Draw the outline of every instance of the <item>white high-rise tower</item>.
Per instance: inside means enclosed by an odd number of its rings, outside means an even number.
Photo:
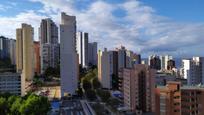
[[[61,85],[61,96],[63,96],[71,94],[71,95],[75,93],[75,89],[76,91],[78,84],[78,58],[75,45],[76,43],[76,17],[67,15],[65,13],[61,13],[61,17],[60,32],[60,63]]]

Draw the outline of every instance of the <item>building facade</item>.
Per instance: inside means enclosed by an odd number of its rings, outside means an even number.
[[[27,80],[30,81],[34,80],[33,79],[34,73],[34,59],[33,42],[33,27],[30,25],[26,24],[22,24],[22,28],[17,29],[16,32],[16,62],[17,72],[22,72],[23,77]]]
[[[34,66],[35,72],[34,70],[35,74],[39,75],[41,72],[40,73],[41,70],[40,65],[41,67],[40,60],[40,43],[36,41],[34,41],[34,62],[35,68]]]
[[[204,84],[204,58],[202,57],[194,57],[191,59],[183,59],[182,62],[182,70],[183,68],[182,73],[183,77],[187,79],[188,86],[189,85],[193,85]]]
[[[155,91],[156,95],[155,97],[156,101],[156,115],[181,115],[181,86],[180,82],[178,82],[169,81],[166,86],[163,86],[157,87]]]
[[[147,65],[140,64],[136,64],[132,69],[124,68],[122,72],[122,73],[118,74],[123,76],[119,76],[123,78],[123,87],[124,103],[129,109],[135,112],[138,114],[150,112],[154,113],[155,111],[155,95],[154,90],[155,92],[154,84],[155,70],[149,68],[149,66]]]
[[[185,86],[181,88],[181,98],[182,96],[181,103],[181,111],[182,115],[203,115],[204,111],[204,89],[203,87],[193,86]]]
[[[26,88],[25,87],[24,85],[26,84],[22,84],[25,82],[21,82],[22,80],[21,74],[19,73],[11,73],[5,72],[7,73],[0,73],[0,92],[3,93],[7,93],[5,92],[17,95],[22,95],[22,97],[25,93],[24,91],[26,90],[22,88]]]
[[[61,12],[61,16],[60,33],[60,62],[62,62],[60,65],[61,86],[61,94],[62,98],[63,96],[71,94],[75,94],[75,90],[77,89],[78,85],[78,58],[75,45],[76,43],[76,17],[67,15],[63,12],[62,14]]]
[[[98,79],[101,84],[103,88],[111,89],[112,87],[112,83],[111,70],[110,70],[111,68],[110,57],[109,53],[105,47],[104,51],[100,51],[99,49],[98,56]]]
[[[92,42],[94,43],[88,43],[88,53],[89,65],[95,65],[96,67],[97,63],[97,42]]]
[[[150,56],[149,57],[149,62],[150,68],[158,70],[162,69],[161,68],[161,61],[159,57],[160,56],[154,55]]]
[[[56,68],[59,64],[59,47],[58,32],[58,28],[56,24],[50,19],[49,18],[47,19],[42,19],[39,30],[40,49],[41,63],[41,73],[45,73],[43,72],[49,67]]]
[[[87,68],[89,64],[88,45],[89,45],[88,41],[89,37],[88,39],[88,33],[84,32],[77,32],[76,39],[76,44],[77,52],[79,56],[79,65],[80,63],[83,68]]]
[[[166,56],[160,56],[161,64],[161,69],[166,70],[167,70],[168,62],[168,61],[173,59],[173,57],[169,55],[164,55]]]

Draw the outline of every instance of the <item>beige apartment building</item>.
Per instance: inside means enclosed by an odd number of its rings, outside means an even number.
[[[23,77],[28,81],[32,81],[34,74],[34,60],[33,43],[33,27],[31,25],[25,24],[23,23],[21,28],[16,29],[16,58],[17,72],[22,72],[22,77]]]

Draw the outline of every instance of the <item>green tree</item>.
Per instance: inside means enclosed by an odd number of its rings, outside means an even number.
[[[20,97],[16,97],[14,102],[13,103],[10,108],[10,111],[11,115],[20,115],[20,108],[23,102],[23,101]]]
[[[6,98],[0,97],[0,114],[5,115],[7,114],[8,110],[8,106]]]
[[[107,102],[111,95],[110,95],[109,91],[97,90],[97,93],[100,97],[103,102]]]
[[[91,81],[89,81],[85,79],[84,79],[82,83],[83,83],[83,88],[85,91],[91,89],[92,87],[91,83],[89,82]]]
[[[98,82],[98,78],[94,78],[92,81],[92,85],[94,89],[97,89],[101,87],[101,85],[99,81]]]
[[[23,115],[28,115],[26,114],[35,115],[46,115],[47,113],[50,109],[50,104],[47,98],[41,96],[37,96],[33,94],[31,94],[27,99],[21,106],[20,109],[20,113]]]
[[[86,90],[86,96],[89,100],[93,100],[96,99],[96,94],[94,90],[88,89],[90,90]]]

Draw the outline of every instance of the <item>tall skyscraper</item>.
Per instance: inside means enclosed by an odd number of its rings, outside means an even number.
[[[186,79],[190,77],[190,72],[191,60],[189,59],[183,59],[182,62],[182,77]]]
[[[125,68],[126,66],[126,50],[124,46],[121,46],[121,48],[117,48],[116,51],[118,51],[118,69]]]
[[[8,40],[10,41],[9,46],[10,47],[9,50],[10,50],[9,53],[10,57],[9,55],[11,62],[12,65],[16,65],[16,40],[12,39]]]
[[[97,65],[97,42],[92,42],[94,43],[88,43],[88,53],[89,65]]]
[[[40,47],[41,64],[41,73],[45,73],[43,72],[49,67],[57,68],[56,67],[58,66],[59,62],[59,50],[58,33],[58,28],[56,24],[50,19],[49,18],[47,19],[42,19],[41,24],[39,30]]]
[[[100,51],[99,49],[98,56],[98,78],[103,88],[111,89],[112,87],[112,79],[110,71],[110,66],[111,66],[109,57],[109,53],[105,47],[104,51]]]
[[[168,62],[168,61],[173,59],[173,57],[168,55],[164,55],[166,56],[160,56],[161,62],[161,69],[163,69],[167,70]]]
[[[170,59],[167,63],[167,70],[171,70],[176,67],[175,62],[175,61],[171,59],[171,61]]]
[[[161,68],[161,61],[159,57],[160,56],[154,55],[150,56],[149,57],[149,64],[150,68],[158,70],[162,69]]]
[[[78,58],[75,45],[76,45],[76,17],[67,15],[65,13],[61,13],[61,17],[60,32],[60,66],[61,84],[61,96],[64,96],[70,94],[74,94],[78,86]]]
[[[9,58],[9,48],[10,50],[9,43],[9,39],[3,36],[0,36],[0,59],[4,59]]]
[[[16,32],[16,54],[17,72],[22,72],[23,77],[27,80],[30,81],[32,81],[34,74],[34,59],[33,42],[33,29],[31,25],[26,24],[22,24],[22,28],[17,29]]]
[[[0,59],[10,59],[10,61],[12,65],[16,65],[16,40],[7,38],[3,36],[0,36]]]
[[[35,74],[38,74],[39,75],[41,70],[40,65],[40,43],[36,41],[34,41],[34,58],[35,72],[34,70]]]
[[[89,46],[88,41],[88,33],[82,32],[77,32],[76,40],[76,44],[77,52],[79,56],[79,64],[81,64],[83,68],[87,68],[89,63],[88,52],[88,44]]]
[[[182,62],[183,73],[183,77],[187,79],[187,84],[189,85],[193,85],[204,84],[204,68],[203,70],[204,66],[203,67],[204,63],[204,58],[202,57],[194,57],[191,59],[183,59]]]
[[[123,84],[122,86],[124,98],[124,104],[131,110],[135,112],[138,114],[149,112],[155,112],[155,95],[154,90],[155,92],[154,84],[155,70],[151,69],[150,69],[148,65],[139,64],[135,64],[133,68],[124,68],[119,74],[121,78],[123,78],[122,84]]]

